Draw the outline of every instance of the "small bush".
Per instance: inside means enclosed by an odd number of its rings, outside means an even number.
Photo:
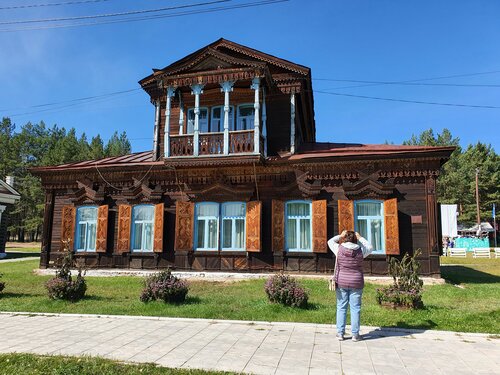
[[[5,286],[5,283],[0,281],[0,293],[4,290]],[[0,279],[1,279],[3,275],[0,273]]]
[[[70,250],[69,241],[65,241],[64,246],[65,255],[62,260],[60,269],[56,271],[56,276],[48,281],[47,281],[45,285],[48,291],[49,298],[59,300],[77,301],[84,298],[87,287],[86,282],[83,276],[81,267],[78,267],[78,274],[75,281],[73,280],[70,269],[73,263],[73,252]]]
[[[155,300],[160,300],[169,303],[181,303],[185,301],[189,288],[187,282],[178,278],[178,277],[172,275],[170,269],[151,275],[144,280],[145,286],[140,296],[140,300],[143,302],[147,302]]]
[[[279,303],[286,306],[297,307],[303,308],[307,306],[308,300],[308,295],[305,289],[293,278],[287,275],[281,273],[270,277],[265,284],[265,291],[269,300],[273,303]]]
[[[396,258],[391,258],[389,264],[389,272],[393,278],[393,285],[386,287],[377,289],[376,294],[376,299],[379,304],[388,304],[394,307],[419,308],[423,308],[422,293],[423,282],[420,278],[418,273],[420,265],[416,259],[421,251],[417,251],[412,257],[406,253],[400,261]]]

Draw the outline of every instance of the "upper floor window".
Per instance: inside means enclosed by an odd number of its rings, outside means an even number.
[[[373,252],[384,253],[384,226],[383,201],[355,201],[355,228],[357,232],[371,243],[373,247]]]
[[[238,202],[222,203],[222,250],[243,250],[245,247],[245,223],[246,207],[245,203]]]
[[[154,205],[138,205],[133,207],[132,214],[132,251],[145,252],[153,251],[154,211]]]
[[[77,209],[76,222],[76,234],[75,249],[78,251],[96,251],[96,237],[97,215],[97,207],[92,207],[88,206],[86,207],[80,207]]]
[[[249,130],[254,128],[254,115],[255,111],[254,108],[254,104],[243,104],[238,106],[237,122],[235,130]]]
[[[311,202],[305,201],[291,201],[286,203],[285,215],[286,221],[285,225],[286,247],[288,251],[311,251],[312,249],[311,242],[312,244],[311,219]]]
[[[199,117],[199,123],[198,128],[200,133],[205,133],[209,131],[208,110],[208,108],[204,107],[200,107],[199,110],[200,110]],[[187,134],[193,134],[194,132],[194,127],[195,117],[194,108],[190,108],[188,109],[187,128]]]
[[[198,203],[195,208],[196,222],[196,249],[201,250],[218,250],[218,239],[219,217],[219,204],[215,203]]]
[[[224,106],[217,106],[211,108],[210,132],[224,132]],[[233,130],[234,126],[234,107],[230,105],[228,114],[229,116],[229,130]]]

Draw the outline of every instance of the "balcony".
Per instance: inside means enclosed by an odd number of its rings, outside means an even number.
[[[250,130],[230,131],[229,134],[227,153],[224,152],[224,132],[210,133],[199,133],[198,156],[223,155],[252,154],[264,154],[264,137],[260,135],[259,153],[254,146],[254,129]],[[188,134],[186,135],[170,135],[170,157],[176,157],[195,156],[194,134]]]

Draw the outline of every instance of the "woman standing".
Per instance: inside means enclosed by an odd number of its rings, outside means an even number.
[[[360,316],[362,293],[364,285],[363,264],[363,259],[369,255],[372,251],[372,247],[368,241],[362,237],[356,232],[344,230],[341,234],[334,237],[327,242],[336,257],[336,266],[334,276],[334,280],[336,284],[337,314],[336,319],[337,337],[340,341],[344,340],[347,310],[347,305],[350,305],[352,341],[360,341],[361,337],[359,333],[360,325]]]

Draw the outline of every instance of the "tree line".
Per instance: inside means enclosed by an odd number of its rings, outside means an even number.
[[[9,224],[8,228],[9,240],[28,241],[38,241],[43,223],[44,195],[40,179],[29,173],[29,168],[42,166],[46,166],[124,155],[131,152],[131,144],[127,137],[126,132],[119,133],[115,132],[109,140],[105,143],[99,134],[88,140],[84,132],[78,137],[75,128],[67,130],[56,125],[48,128],[43,121],[35,124],[29,122],[18,129],[10,118],[3,118],[0,124],[0,178],[5,179],[6,176],[15,176],[15,189],[21,194],[21,199],[9,212]]]

